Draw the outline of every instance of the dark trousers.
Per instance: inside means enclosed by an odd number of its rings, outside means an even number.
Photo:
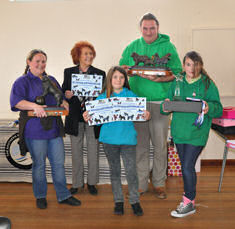
[[[125,170],[127,182],[128,183],[129,199],[130,204],[133,204],[139,202],[138,185],[138,179],[136,169],[136,146],[134,145],[120,145],[102,144],[104,145],[104,149],[109,164],[112,188],[115,203],[118,202],[124,202],[124,199],[122,191],[121,174],[121,162],[120,157],[122,157],[123,163]]]
[[[195,166],[197,159],[201,152],[203,148],[203,146],[196,146],[188,144],[176,144],[177,151],[180,158],[182,171],[183,176],[184,188],[185,195],[188,199],[193,200],[195,199],[196,193],[196,188],[197,178],[195,168]]]

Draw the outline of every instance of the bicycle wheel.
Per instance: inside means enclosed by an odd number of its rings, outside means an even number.
[[[25,156],[22,156],[20,150],[19,143],[18,145],[19,139],[19,133],[15,133],[8,139],[5,145],[5,154],[7,159],[14,167],[27,170],[32,168],[32,161],[31,156],[29,152],[27,152]]]

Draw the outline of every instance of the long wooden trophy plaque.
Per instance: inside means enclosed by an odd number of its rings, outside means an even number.
[[[157,52],[150,59],[148,56],[144,55],[140,55],[135,52],[134,51],[131,55],[135,63],[135,65],[129,68],[127,72],[127,73],[131,78],[131,76],[140,75],[140,77],[143,73],[145,75],[149,75],[159,77],[169,76],[173,74],[170,69],[170,68],[167,67],[167,64],[170,59],[171,54],[169,53],[164,56],[160,58]],[[139,66],[139,62],[143,64],[143,66]]]
[[[47,116],[64,116],[62,115],[67,116],[69,112],[69,111],[62,107],[45,107],[44,109],[46,112]],[[36,115],[33,110],[29,110],[31,111],[28,111],[28,116],[36,116]]]
[[[154,76],[159,77],[169,76],[173,74],[172,73],[170,70],[158,68],[159,69],[154,68],[140,67],[132,67],[128,69],[127,74],[131,77],[135,75],[142,75],[140,74],[150,75]]]

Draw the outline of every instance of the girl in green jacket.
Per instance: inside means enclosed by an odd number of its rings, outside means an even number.
[[[204,106],[204,110],[203,108],[204,119],[201,125],[194,124],[198,117],[198,114],[194,113],[178,112],[173,112],[171,127],[171,134],[175,143],[181,162],[184,186],[184,191],[183,200],[177,208],[177,209],[171,212],[171,216],[176,217],[184,217],[196,212],[195,206],[196,184],[197,179],[196,176],[195,166],[197,159],[207,142],[211,125],[212,118],[221,117],[223,108],[221,104],[217,87],[203,68],[203,62],[201,57],[197,52],[193,51],[186,54],[183,60],[183,66],[184,70],[183,74],[183,78],[181,82],[175,80],[170,87],[167,100],[174,100],[175,93],[180,87],[180,98],[185,101],[187,97],[203,100]],[[162,104],[162,112],[167,114],[171,111],[164,110],[164,104]]]

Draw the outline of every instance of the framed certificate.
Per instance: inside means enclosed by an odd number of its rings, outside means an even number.
[[[146,98],[140,97],[111,97],[113,98],[100,99],[102,100],[89,101],[85,103],[86,107],[87,112],[88,111],[90,118],[89,122],[88,120],[89,125],[94,125],[117,121],[144,121],[143,114],[146,109]]]
[[[71,85],[71,90],[73,91],[74,95],[78,96],[93,97],[97,97],[100,93],[102,89],[103,76],[101,75],[96,75],[78,74],[72,74]]]

